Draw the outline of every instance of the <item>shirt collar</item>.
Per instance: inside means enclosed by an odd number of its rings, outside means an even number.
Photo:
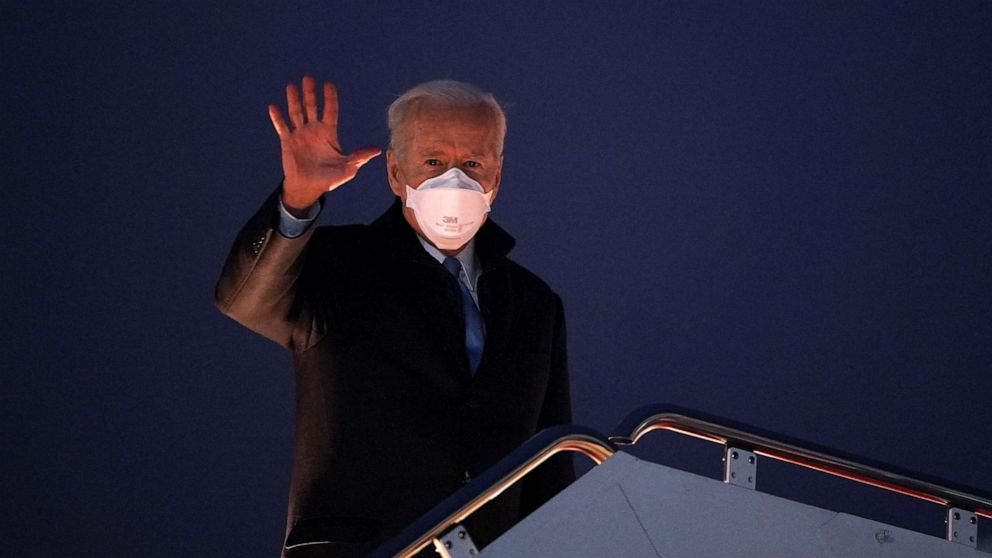
[[[473,238],[454,256],[461,264],[466,276],[469,280],[468,286],[473,293],[475,291],[479,276],[481,275],[481,268],[475,254],[475,239]],[[427,253],[431,255],[439,263],[443,263],[446,256],[442,253],[434,246],[418,235],[417,238]]]

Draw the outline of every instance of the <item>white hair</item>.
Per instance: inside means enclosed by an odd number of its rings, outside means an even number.
[[[453,80],[435,80],[416,85],[398,97],[388,108],[388,124],[390,131],[390,146],[399,153],[403,150],[401,130],[406,123],[411,108],[420,101],[430,101],[444,106],[459,107],[469,107],[483,105],[491,109],[497,121],[497,151],[502,152],[506,129],[506,119],[502,108],[493,95],[471,84]]]

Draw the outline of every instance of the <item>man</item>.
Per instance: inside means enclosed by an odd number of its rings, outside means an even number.
[[[564,318],[560,299],[540,279],[505,257],[515,242],[485,214],[500,188],[505,118],[495,98],[470,85],[451,81],[428,82],[409,90],[389,107],[391,142],[387,155],[387,179],[397,198],[386,213],[370,225],[312,227],[325,193],[349,181],[380,149],[370,146],[345,155],[337,141],[337,93],[330,83],[323,84],[324,109],[318,118],[316,82],[305,76],[302,95],[293,83],[287,87],[289,124],[275,105],[268,109],[281,143],[284,182],[238,235],[217,285],[216,302],[224,314],[293,351],[296,385],[296,443],[284,555],[289,556],[363,556],[540,430],[571,420],[566,360]],[[466,524],[477,543],[484,544],[569,483],[574,476],[569,459],[560,457],[476,513]]]

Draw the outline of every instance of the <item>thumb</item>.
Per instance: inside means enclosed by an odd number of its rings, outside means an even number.
[[[360,167],[367,163],[369,161],[382,153],[382,149],[377,146],[366,146],[356,149],[349,157],[349,161]]]

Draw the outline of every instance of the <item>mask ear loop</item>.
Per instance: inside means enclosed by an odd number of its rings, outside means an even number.
[[[406,184],[406,201],[405,206],[412,209],[416,209],[417,206],[416,201],[417,195],[417,191]]]

